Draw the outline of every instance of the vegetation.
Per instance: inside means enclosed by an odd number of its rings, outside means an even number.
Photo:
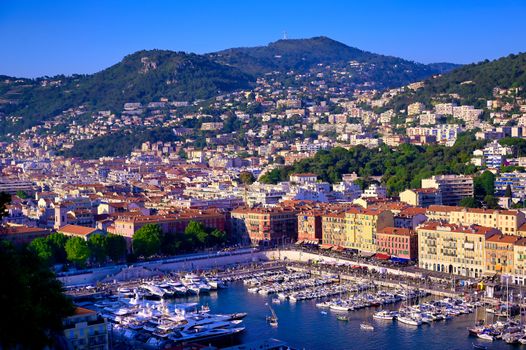
[[[0,349],[42,349],[52,344],[52,337],[61,331],[63,318],[73,313],[73,307],[70,300],[62,293],[62,285],[43,261],[31,251],[26,249],[18,250],[6,241],[0,241],[0,267],[0,283],[2,287],[0,291],[0,299],[3,315],[0,321]]]
[[[405,109],[408,104],[415,102],[421,102],[430,106],[432,101],[440,96],[447,96],[450,94],[458,94],[460,97],[457,102],[461,104],[470,104],[479,107],[484,106],[486,100],[493,96],[493,90],[495,87],[504,88],[509,88],[522,87],[526,86],[526,53],[514,54],[492,61],[486,60],[480,63],[465,65],[439,77],[426,80],[424,87],[415,91],[407,91],[394,99],[391,105],[395,110]],[[522,91],[518,91],[518,95],[524,97],[526,94],[526,90],[522,88]]]
[[[57,76],[34,79],[20,79],[15,83],[7,83],[4,78],[0,83],[0,98],[10,99],[13,95],[17,96],[16,103],[1,104],[0,112],[23,116],[18,124],[0,123],[0,135],[23,130],[36,124],[42,119],[48,119],[70,108],[83,105],[90,109],[120,111],[126,102],[142,102],[159,101],[161,97],[176,101],[185,100],[205,99],[226,92],[250,87],[252,78],[238,69],[215,62],[205,56],[165,50],[143,50],[127,56],[120,62],[100,72],[90,75]],[[43,84],[45,80],[57,81],[57,85]]]
[[[260,76],[269,72],[279,71],[284,73],[292,70],[301,73],[305,73],[320,63],[329,64],[334,67],[348,67],[348,61],[356,61],[368,64],[367,68],[357,71],[350,80],[355,83],[362,83],[366,81],[375,81],[381,87],[402,86],[414,81],[421,80],[434,74],[444,72],[456,66],[452,64],[443,64],[425,65],[389,56],[385,56],[364,51],[344,44],[326,37],[315,37],[309,39],[279,40],[266,46],[230,49],[207,55],[212,59],[237,68],[244,72],[253,76]]]
[[[317,174],[321,180],[335,183],[341,180],[342,174],[355,172],[360,176],[366,178],[373,176],[382,176],[382,181],[386,186],[390,194],[396,194],[407,188],[417,188],[421,186],[421,179],[440,174],[474,174],[478,168],[469,163],[473,150],[481,147],[484,143],[476,140],[473,134],[467,133],[459,136],[454,146],[450,147],[435,145],[423,147],[405,144],[400,146],[396,151],[384,146],[379,149],[368,149],[362,146],[354,147],[349,150],[338,148],[319,151],[314,157],[301,160],[290,166],[279,167],[261,176],[259,180],[264,183],[274,183],[287,180],[291,173],[298,173],[309,172]]]
[[[90,256],[90,250],[87,242],[83,239],[79,237],[72,237],[67,240],[65,247],[65,250],[67,255],[67,259],[71,262],[77,265],[77,266],[84,267],[87,261]]]
[[[142,256],[148,258],[155,254],[159,253],[161,246],[162,230],[158,224],[146,224],[135,232],[133,236],[133,250],[136,256]]]

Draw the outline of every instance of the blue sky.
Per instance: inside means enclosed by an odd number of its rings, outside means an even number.
[[[209,0],[173,1],[149,0],[85,0],[0,0],[0,74],[28,77],[59,74],[92,73],[103,69],[121,60],[123,56],[138,50],[155,48],[204,53],[231,47],[264,45],[282,37],[285,30],[290,38],[302,38],[324,35],[352,46],[379,53],[397,56],[425,63],[444,62],[466,63],[495,58],[526,50],[526,0],[451,0],[433,1],[361,0],[285,1],[267,0],[249,1]]]

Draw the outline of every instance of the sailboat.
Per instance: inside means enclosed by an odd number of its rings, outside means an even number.
[[[268,305],[271,312],[271,316],[267,316],[267,322],[273,327],[277,327],[278,325],[278,320],[277,316],[275,312],[270,305]]]
[[[368,309],[366,313],[366,317],[365,321],[360,324],[360,328],[363,330],[369,331],[373,331],[374,330],[374,326],[369,322],[369,311]]]

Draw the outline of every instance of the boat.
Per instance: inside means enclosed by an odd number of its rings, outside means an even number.
[[[277,316],[271,306],[269,304],[269,308],[271,312],[271,316],[267,316],[267,322],[268,322],[270,326],[275,327],[279,326],[278,325],[278,320]]]
[[[329,314],[325,311],[321,311],[320,313],[324,315],[325,315]]]
[[[337,318],[340,321],[345,321],[345,322],[349,321],[349,318],[346,316],[342,315],[338,315]]]
[[[472,343],[472,345],[473,349],[482,350],[486,350],[489,348],[486,346],[474,343]]]
[[[281,304],[281,303],[280,299],[276,298],[274,298],[273,300],[272,298],[272,303],[275,304]]]
[[[382,320],[392,320],[394,319],[394,315],[393,314],[391,311],[383,310],[373,314],[373,318],[375,319]]]
[[[331,304],[329,308],[332,310],[336,311],[340,311],[347,312],[351,309],[349,307],[344,305],[338,304]]]
[[[477,334],[477,337],[481,339],[490,341],[494,341],[495,337],[492,335],[485,332],[480,332],[482,333]]]
[[[406,315],[399,315],[397,318],[398,321],[404,324],[415,326],[420,326],[422,323],[422,321]]]
[[[374,330],[374,326],[371,324],[367,322],[364,322],[360,324],[360,328],[363,330],[372,331]]]

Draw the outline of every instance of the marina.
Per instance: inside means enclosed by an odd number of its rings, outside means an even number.
[[[217,344],[221,347],[256,342],[266,339],[280,339],[295,348],[316,349],[322,348],[339,349],[353,349],[359,343],[360,349],[401,348],[416,343],[429,349],[465,349],[477,347],[495,349],[509,349],[512,343],[520,346],[523,336],[521,324],[506,321],[502,310],[457,298],[431,296],[426,292],[401,287],[393,289],[375,285],[373,280],[361,277],[353,280],[342,280],[336,275],[318,275],[274,265],[272,268],[259,267],[251,271],[244,270],[204,274],[192,273],[173,274],[160,278],[109,284],[106,295],[90,301],[79,301],[83,306],[95,309],[111,322],[113,337],[121,346],[126,343],[153,349],[183,343]]]

